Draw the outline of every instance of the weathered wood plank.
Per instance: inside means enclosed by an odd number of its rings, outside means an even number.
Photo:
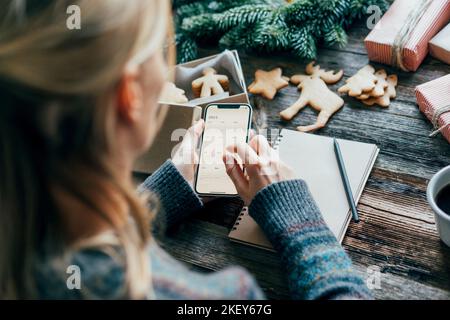
[[[352,258],[356,261],[367,261],[368,258],[377,262],[380,267],[389,269],[391,273],[401,274],[422,284],[430,284],[450,292],[450,249],[440,242],[435,226],[433,213],[427,203],[425,195],[426,181],[415,177],[398,175],[382,170],[375,170],[363,194],[358,207],[363,224],[351,224],[344,242],[345,247],[351,252]]]
[[[385,268],[381,270],[380,285],[380,289],[374,289],[371,291],[375,299],[386,300],[392,299],[393,300],[446,300],[450,299],[450,294],[448,291],[437,288],[431,286],[418,283],[413,280],[406,278],[387,272]],[[362,276],[367,276],[367,266],[358,263],[354,263],[355,268]]]

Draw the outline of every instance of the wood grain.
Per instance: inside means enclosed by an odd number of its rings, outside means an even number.
[[[427,137],[432,125],[419,111],[414,96],[414,86],[450,73],[450,66],[428,57],[416,73],[401,72],[388,66],[373,65],[399,75],[398,95],[389,108],[368,107],[349,97],[345,97],[345,105],[318,134],[377,144],[381,151],[358,207],[361,218],[360,224],[351,223],[343,245],[353,260],[357,271],[366,277],[367,266],[378,266],[382,272],[381,289],[372,291],[377,299],[450,299],[450,249],[439,240],[432,212],[426,201],[426,186],[431,176],[441,168],[450,164],[450,146],[441,136],[431,139]],[[205,208],[169,237],[161,239],[162,245],[172,254],[192,267],[205,272],[217,270],[229,265],[235,264],[243,266],[253,273],[270,298],[287,298],[289,294],[282,267],[276,254],[229,242],[227,235],[242,205],[239,200],[219,199],[208,204]],[[303,110],[290,122],[281,121],[278,114],[296,100],[300,94],[295,86],[289,86],[281,91],[272,102],[258,97],[251,97],[255,110],[255,128],[291,128],[314,122],[316,115],[310,108]],[[318,63],[328,69],[344,69],[345,75],[342,81],[331,88],[335,90],[361,67],[369,63],[362,41],[369,31],[361,24],[354,27],[349,33],[349,43],[345,49],[332,48],[320,49]],[[247,83],[252,82],[255,70],[282,67],[286,76],[303,72],[307,62],[285,54],[253,55],[239,51]],[[218,48],[203,48],[200,53],[205,56],[218,52]]]

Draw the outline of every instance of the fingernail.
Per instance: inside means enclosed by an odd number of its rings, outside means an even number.
[[[229,165],[233,164],[234,162],[233,156],[229,153],[230,152],[225,151],[225,156],[226,164]]]

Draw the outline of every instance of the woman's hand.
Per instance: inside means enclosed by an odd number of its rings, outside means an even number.
[[[271,148],[267,140],[264,136],[259,135],[252,138],[249,144],[238,144],[227,147],[225,151],[223,160],[225,164],[227,172],[234,184],[239,194],[244,201],[248,206],[259,191],[273,183],[295,178],[293,172],[284,163],[280,161],[277,151]]]
[[[172,161],[176,167],[188,183],[193,186],[194,182],[195,172],[196,167],[199,161],[198,150],[198,145],[199,141],[204,129],[204,120],[199,120],[196,124],[189,129],[184,137],[182,142],[172,159]]]

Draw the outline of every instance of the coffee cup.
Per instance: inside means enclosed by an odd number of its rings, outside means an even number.
[[[445,192],[444,188],[450,188],[450,166],[447,166],[435,174],[429,182],[427,189],[427,199],[429,204],[434,212],[436,225],[441,239],[446,245],[450,247],[450,213],[444,211],[442,201],[448,201],[447,205],[450,204],[450,197],[446,197],[446,199],[442,199],[442,193]]]

